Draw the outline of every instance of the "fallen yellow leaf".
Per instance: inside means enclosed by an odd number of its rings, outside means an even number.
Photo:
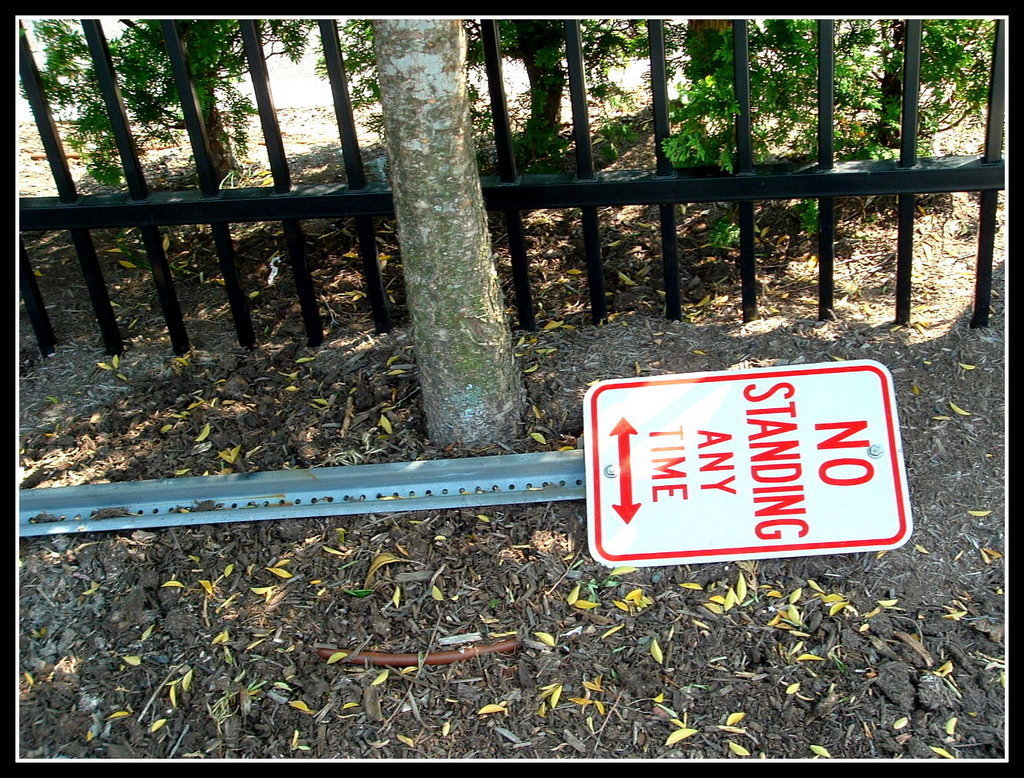
[[[650,652],[652,656],[658,664],[663,664],[663,653],[657,639],[653,639],[650,646]]]
[[[624,625],[620,624],[611,628],[605,632],[601,636],[601,640],[609,636],[622,629]]]
[[[699,730],[688,728],[679,728],[670,733],[665,743],[666,746],[670,746],[699,732]]]
[[[735,595],[737,604],[742,604],[746,598],[747,588],[745,579],[742,572],[738,577],[735,589]]]
[[[581,588],[579,583],[577,583],[572,590],[568,596],[566,601],[568,605],[573,605],[579,599],[580,589]]]
[[[376,556],[372,561],[365,580],[364,587],[369,589],[379,569],[388,564],[405,561],[401,558],[387,552],[385,552]]]
[[[535,632],[533,633],[543,644],[553,647],[557,644],[556,643],[555,638],[550,634],[546,632]]]
[[[560,697],[563,690],[563,684],[554,684],[551,690],[550,697],[548,701],[549,706],[552,710],[556,708],[560,700]]]

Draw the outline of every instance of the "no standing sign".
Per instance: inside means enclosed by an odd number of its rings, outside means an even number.
[[[746,370],[685,374],[604,381],[591,387],[584,398],[584,418],[589,540],[592,557],[604,564],[647,566],[883,550],[900,546],[910,537],[912,523],[891,374],[878,362],[864,360]]]

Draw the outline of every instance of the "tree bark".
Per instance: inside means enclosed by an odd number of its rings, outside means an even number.
[[[459,19],[422,20],[375,20],[375,42],[391,185],[394,197],[402,262],[428,434],[437,445],[484,446],[511,440],[519,430],[522,393],[493,257],[473,145],[465,72],[465,37]]]
[[[219,181],[223,181],[229,174],[238,168],[237,161],[232,150],[232,143],[224,124],[220,111],[214,105],[204,117],[212,159]]]

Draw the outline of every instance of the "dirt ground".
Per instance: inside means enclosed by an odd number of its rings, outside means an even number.
[[[198,526],[20,539],[18,561],[18,759],[508,759],[847,759],[1006,759],[1005,572],[1005,362],[1002,234],[989,329],[970,330],[978,197],[960,194],[922,197],[916,222],[913,324],[893,327],[895,208],[891,197],[841,202],[834,321],[816,322],[816,249],[790,212],[769,204],[758,204],[760,320],[741,324],[734,250],[708,247],[708,227],[725,206],[701,203],[680,209],[685,319],[672,323],[661,316],[657,209],[601,209],[601,224],[612,316],[602,327],[589,323],[578,214],[535,211],[527,216],[539,330],[511,333],[530,402],[522,436],[512,447],[470,452],[439,451],[424,434],[393,227],[380,219],[379,245],[397,327],[375,336],[357,272],[353,227],[345,222],[304,224],[328,334],[323,347],[307,349],[287,268],[273,272],[284,245],[272,228],[232,227],[260,343],[252,352],[237,346],[205,227],[168,229],[168,249],[194,350],[174,359],[134,233],[94,231],[129,350],[116,363],[101,347],[65,234],[30,235],[28,245],[59,341],[55,357],[41,358],[22,313],[19,367],[19,482],[26,488],[577,447],[582,430],[582,396],[590,382],[607,378],[867,358],[886,364],[894,375],[915,526],[910,543],[889,552],[611,570],[590,559],[583,502]],[[435,666],[384,669],[327,662],[315,647],[417,653],[502,640],[519,636],[518,649]],[[22,192],[45,192],[46,162],[31,159],[31,131],[26,131]],[[308,141],[308,175],[335,175],[340,159],[323,160]],[[496,221],[495,246],[507,284],[507,245]]]

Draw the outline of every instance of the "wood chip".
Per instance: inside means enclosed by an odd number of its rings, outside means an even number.
[[[906,633],[897,631],[892,634],[896,637],[909,646],[925,661],[926,666],[930,667],[934,664],[934,660],[928,651],[924,647],[921,641]]]

